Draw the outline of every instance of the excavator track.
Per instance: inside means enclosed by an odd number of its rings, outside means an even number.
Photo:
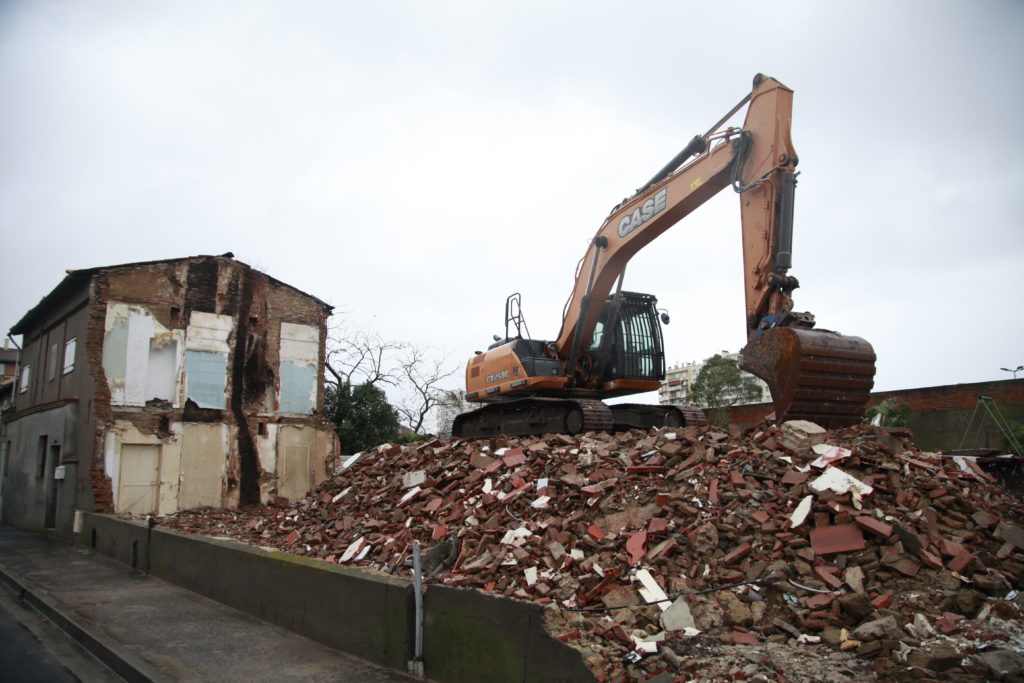
[[[848,426],[862,421],[873,384],[876,356],[870,344],[860,337],[846,336],[831,331],[784,327],[767,330],[751,340],[741,352],[741,367],[764,380],[771,391],[778,424],[791,419],[808,420],[828,429]]]
[[[634,428],[644,430],[663,427],[678,427],[707,424],[707,420],[704,411],[696,407],[676,405],[628,404],[615,404],[610,407],[613,414],[615,431],[623,431]]]
[[[613,428],[613,417],[611,409],[601,401],[589,399],[529,398],[491,404],[457,416],[452,427],[452,437],[476,439],[502,435],[511,436],[522,436],[555,433],[575,434],[591,431],[607,431]]]

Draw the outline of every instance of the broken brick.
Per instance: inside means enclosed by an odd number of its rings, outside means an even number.
[[[864,515],[859,515],[854,517],[854,522],[862,529],[882,539],[887,539],[892,535],[894,531],[893,527],[872,517]]]
[[[859,528],[852,524],[818,527],[811,530],[811,542],[814,552],[819,555],[825,555],[863,550],[865,546],[864,538]]]

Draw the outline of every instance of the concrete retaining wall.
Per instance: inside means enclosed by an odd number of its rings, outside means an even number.
[[[139,571],[148,572],[149,540],[150,533],[146,523],[125,520],[107,515],[79,512],[80,526],[76,540],[80,544],[91,548]]]
[[[414,595],[409,581],[373,572],[347,568],[275,551],[268,551],[224,539],[188,535],[106,515],[83,512],[78,542],[135,568],[332,647],[403,672],[414,651]],[[547,634],[543,626],[543,609],[538,604],[494,597],[475,591],[432,585],[424,593],[424,671],[431,680],[449,682],[508,681],[593,681],[593,677],[583,663],[581,653]]]

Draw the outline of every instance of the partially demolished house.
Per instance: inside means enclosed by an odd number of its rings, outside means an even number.
[[[4,415],[6,466],[3,476],[3,520],[28,529],[52,528],[70,533],[76,509],[161,515],[203,506],[231,507],[301,498],[325,478],[326,461],[337,452],[333,427],[322,415],[326,322],[332,307],[227,255],[201,256],[69,271],[66,277],[10,330],[23,336],[23,352],[13,408]]]

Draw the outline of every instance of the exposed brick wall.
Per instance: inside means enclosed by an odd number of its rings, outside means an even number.
[[[980,396],[992,397],[1001,408],[1012,406],[1024,406],[1024,379],[980,383],[951,385],[872,393],[870,406],[890,398],[909,405],[912,413],[920,413],[951,410],[973,410]]]
[[[993,399],[1002,417],[1011,422],[1024,422],[1024,378],[980,383],[949,385],[872,393],[868,407],[890,398],[911,406],[907,424],[914,432],[916,442],[924,449],[949,450],[959,448],[1007,448],[1006,440],[989,417],[981,413],[974,415],[979,396],[987,396]],[[741,425],[752,425],[774,411],[771,402],[731,407],[730,420]]]

